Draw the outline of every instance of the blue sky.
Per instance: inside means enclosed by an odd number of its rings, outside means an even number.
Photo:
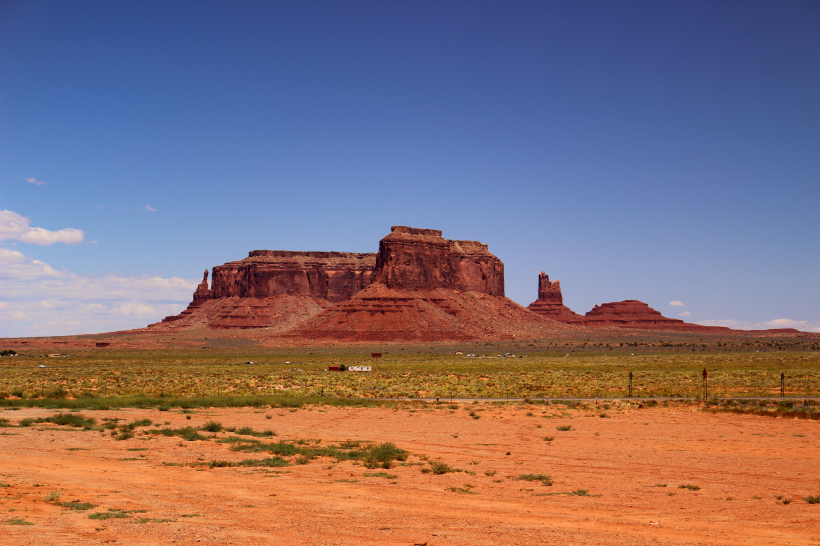
[[[0,210],[8,210],[0,220],[0,335],[70,334],[141,326],[185,307],[203,270],[262,249],[373,251],[392,224],[442,229],[446,238],[481,240],[506,263],[506,295],[525,306],[536,298],[538,271],[561,280],[566,304],[580,314],[603,302],[640,298],[666,315],[694,322],[752,327],[789,326],[820,331],[820,26],[820,4],[813,2],[43,2],[30,0],[0,4]]]

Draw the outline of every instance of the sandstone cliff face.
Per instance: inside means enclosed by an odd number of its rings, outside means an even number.
[[[305,296],[324,299],[333,303],[344,301],[371,283],[377,255],[370,253],[268,251],[250,251],[248,258],[213,268],[213,279],[212,298],[236,297],[245,298],[266,298],[284,295]]]
[[[431,290],[439,288],[447,288],[467,292],[478,292],[494,296],[504,296],[504,265],[499,259],[489,252],[486,245],[476,241],[453,241],[442,238],[440,230],[418,229],[401,226],[393,226],[390,234],[381,240],[376,261],[374,280],[390,288],[410,290]]]
[[[550,281],[548,275],[542,271],[539,276],[538,299],[527,307],[531,311],[548,318],[561,322],[580,325],[584,324],[584,317],[575,313],[563,304],[563,299],[559,280]]]

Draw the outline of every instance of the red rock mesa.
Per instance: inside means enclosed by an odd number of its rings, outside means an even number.
[[[329,252],[253,251],[245,259],[213,268],[213,281],[210,291],[207,284],[207,271],[187,310],[150,327],[156,329],[202,328],[264,328],[271,334],[296,338],[362,341],[480,339],[488,338],[541,337],[568,326],[534,314],[504,296],[504,264],[481,242],[443,239],[439,230],[394,226],[389,234],[381,240],[377,254]]]

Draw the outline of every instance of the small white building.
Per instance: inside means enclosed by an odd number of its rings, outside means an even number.
[[[349,366],[347,367],[347,371],[356,372],[371,372],[372,370],[372,366],[369,366],[361,365],[359,366]]]

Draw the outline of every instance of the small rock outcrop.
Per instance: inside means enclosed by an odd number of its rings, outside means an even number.
[[[179,315],[174,315],[166,317],[162,320],[162,323],[170,323],[178,321],[190,316],[199,308],[209,300],[212,298],[212,291],[208,287],[208,268],[204,272],[203,280],[198,286],[193,295],[193,299],[186,309],[182,311]]]
[[[208,284],[208,276],[209,272],[207,268],[204,272],[203,280],[198,286],[194,293],[193,298],[193,304],[204,302],[206,300],[211,299],[212,295],[212,290],[209,289]]]
[[[561,291],[560,280],[550,281],[548,275],[543,271],[539,274],[538,299],[526,308],[531,311],[545,317],[564,323],[584,325],[584,317],[575,313],[563,304],[563,297]]]

